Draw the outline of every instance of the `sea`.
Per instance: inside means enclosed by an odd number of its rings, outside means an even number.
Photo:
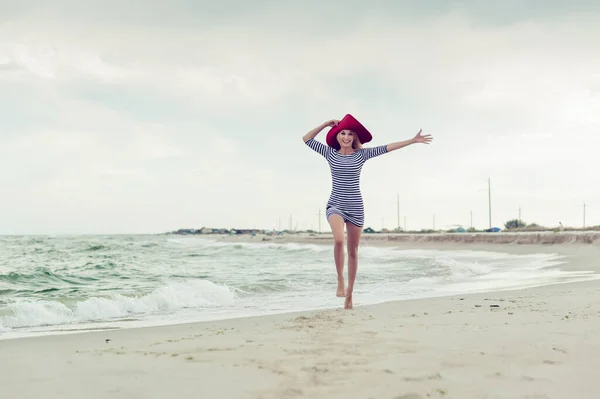
[[[204,236],[152,235],[63,236],[0,236],[0,339],[110,329],[164,325],[343,307],[343,299],[335,296],[337,282],[331,243],[308,244],[248,239],[244,242],[220,240]],[[464,250],[401,249],[390,246],[370,246],[366,243],[360,246],[358,275],[354,293],[354,307],[391,301],[532,287],[550,284],[598,279],[599,275],[589,271],[564,270],[560,267],[570,261],[557,253],[512,254],[496,251]]]

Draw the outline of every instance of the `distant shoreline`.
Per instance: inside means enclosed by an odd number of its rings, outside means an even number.
[[[577,232],[573,231],[565,232],[566,231],[558,232],[546,231],[548,232],[508,232],[486,233],[460,233],[416,234],[389,234],[378,237],[378,234],[365,234],[360,238],[368,241],[373,240],[384,240],[396,242],[404,242],[411,243],[420,242],[443,243],[461,243],[492,244],[591,244],[600,245],[600,231],[585,231]]]
[[[474,233],[470,232],[458,233],[363,233],[360,242],[398,244],[404,243],[409,244],[428,243],[437,244],[444,243],[453,244],[515,244],[550,245],[571,244],[600,245],[600,231],[589,230],[569,231],[541,231],[529,232],[525,231],[515,232]],[[264,241],[268,242],[277,241],[304,243],[328,241],[332,239],[332,233],[284,233],[275,235],[261,232],[254,235],[244,234],[193,234],[197,237],[210,238],[226,241],[236,241],[253,242]]]

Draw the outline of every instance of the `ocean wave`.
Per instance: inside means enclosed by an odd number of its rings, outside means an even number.
[[[445,256],[439,256],[434,259],[433,263],[437,266],[443,269],[443,273],[439,273],[453,278],[467,278],[473,276],[489,274],[494,270],[493,266],[489,264],[481,264],[475,261],[463,261],[453,258]]]
[[[107,246],[99,244],[100,245],[92,245],[87,248],[86,251],[97,251],[105,249],[108,249]]]
[[[61,281],[64,279],[62,277],[48,268],[44,267],[38,267],[29,272],[18,272],[14,271],[2,274],[0,274],[0,280],[9,283],[16,283],[25,281],[32,282],[30,281],[40,282],[57,281]]]
[[[209,238],[181,238],[179,239],[168,239],[167,241],[173,244],[207,252],[215,252],[237,250],[251,250],[256,251],[260,250],[275,251],[283,251],[296,253],[301,252],[309,252],[316,253],[330,250],[330,246],[313,244],[302,244],[287,242],[283,243],[269,242],[227,242]]]
[[[254,294],[264,294],[280,292],[300,292],[308,287],[313,287],[316,285],[305,281],[302,283],[287,279],[281,279],[275,280],[263,279],[257,282],[238,285],[235,288],[236,293],[241,296],[250,296]]]
[[[106,321],[139,315],[147,315],[159,312],[170,312],[188,308],[194,308],[213,307],[232,304],[235,300],[236,295],[234,291],[226,286],[215,284],[207,280],[193,280],[179,283],[173,283],[156,289],[148,294],[137,296],[129,296],[118,294],[105,297],[93,297],[69,304],[58,301],[38,300],[17,300],[7,305],[3,311],[4,316],[0,316],[0,326],[7,328],[37,327],[42,326],[89,322]]]
[[[10,287],[16,288],[20,291],[27,290],[37,291],[42,290],[56,290],[60,288],[55,285],[66,287],[69,286],[76,286],[82,284],[81,280],[87,280],[87,277],[75,277],[62,274],[45,267],[37,267],[28,272],[16,272],[16,271],[0,274],[0,283],[4,283]]]

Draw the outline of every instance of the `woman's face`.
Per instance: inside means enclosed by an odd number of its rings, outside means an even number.
[[[354,132],[350,130],[343,130],[339,132],[337,136],[337,140],[340,145],[340,149],[352,149],[355,138]]]

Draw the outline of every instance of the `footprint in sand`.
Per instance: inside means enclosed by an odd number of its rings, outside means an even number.
[[[393,399],[424,399],[424,396],[421,395],[416,393],[411,393],[407,394],[394,397]]]
[[[559,364],[561,363],[558,361],[549,360],[545,360],[544,359],[543,364],[548,364],[552,365]]]
[[[404,377],[403,379],[408,382],[410,381],[415,382],[430,380],[441,380],[442,376],[438,373],[436,373],[428,376],[416,377]]]

